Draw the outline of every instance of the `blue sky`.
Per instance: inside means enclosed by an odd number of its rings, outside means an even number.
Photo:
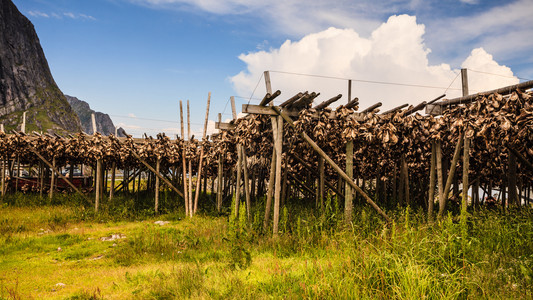
[[[34,24],[55,80],[63,92],[89,102],[93,109],[110,114],[116,125],[121,125],[136,136],[164,131],[172,135],[177,129],[179,100],[190,100],[193,131],[198,136],[201,131],[208,91],[213,92],[210,119],[215,120],[217,113],[224,112],[224,119],[232,116],[228,100],[231,95],[249,98],[263,71],[267,69],[338,77],[432,85],[438,87],[451,85],[457,71],[463,66],[493,74],[490,79],[472,78],[484,83],[477,88],[483,89],[533,77],[533,24],[530,17],[533,12],[533,1],[484,1],[480,0],[434,1],[413,0],[359,1],[292,0],[265,2],[244,0],[13,0],[19,9]],[[360,84],[356,89],[369,105],[381,100],[390,106],[397,104],[391,95],[403,95],[401,100],[413,103],[443,91],[396,90],[391,86],[372,86]],[[319,86],[325,99],[344,91],[336,92],[343,81],[331,84],[326,79],[317,84],[299,76],[290,76],[273,73],[274,89],[280,88],[284,99],[290,97],[293,90],[311,90]],[[262,82],[252,97],[260,98],[265,94]],[[237,98],[237,110],[247,99]],[[377,89],[380,93],[375,99],[371,96]],[[144,119],[164,120],[159,122]]]

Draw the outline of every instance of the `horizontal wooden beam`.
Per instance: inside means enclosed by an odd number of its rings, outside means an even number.
[[[215,125],[215,129],[227,130],[231,130],[236,128],[236,126],[235,124],[219,122],[216,122]]]

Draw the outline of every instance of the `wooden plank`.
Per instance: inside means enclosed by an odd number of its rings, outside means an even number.
[[[234,124],[228,123],[216,122],[215,125],[215,129],[226,130],[232,130],[236,128],[236,125]]]
[[[95,205],[95,212],[98,212],[99,204],[101,194],[101,190],[102,170],[102,161],[101,159],[97,159],[96,179],[96,186]]]
[[[238,217],[239,215],[240,198],[241,194],[241,188],[242,166],[242,149],[241,151],[242,146],[241,144],[237,144],[237,156],[236,175],[235,204],[235,216]]]
[[[53,172],[51,178],[49,194],[49,197],[50,201],[53,197],[53,193],[55,188],[55,172]],[[52,160],[52,169],[55,170],[56,170],[56,160],[55,155]],[[20,166],[19,162],[17,168]],[[19,175],[20,174],[17,174],[17,178]],[[18,173],[19,173],[18,169],[17,172]]]
[[[350,183],[350,186],[363,196],[366,202],[370,204],[376,212],[382,216],[387,222],[391,222],[391,220],[374,202],[366,193],[349,178],[346,174],[309,136],[304,132],[299,132],[299,134],[319,155],[324,158],[329,165],[340,175],[342,176],[345,181]],[[285,114],[276,107],[272,107],[290,126],[296,129],[296,127],[290,117]]]
[[[461,216],[466,219],[467,202],[469,186],[468,180],[469,180],[468,174],[469,170],[469,161],[470,139],[466,137],[464,139],[463,166],[463,188],[462,195]]]
[[[431,155],[430,172],[430,180],[428,206],[428,222],[432,222],[433,220],[434,206],[434,198],[436,183],[436,142],[432,140],[432,151]]]

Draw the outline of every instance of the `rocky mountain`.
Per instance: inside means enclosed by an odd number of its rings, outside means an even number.
[[[70,106],[52,77],[47,61],[32,23],[24,16],[20,12],[11,0],[0,0],[0,123],[4,124],[6,131],[20,130],[23,111],[27,111],[26,124],[26,131],[53,131],[58,133],[75,132],[81,131],[81,122]]]
[[[102,134],[105,135],[115,134],[115,127],[109,115],[100,112],[96,112],[90,108],[90,105],[86,102],[75,97],[65,95],[68,102],[81,121],[82,129],[85,133],[89,134],[93,134],[92,120],[91,116],[94,112],[95,116],[95,120],[97,131]],[[116,131],[118,131],[118,136],[124,136],[124,131],[121,127]]]

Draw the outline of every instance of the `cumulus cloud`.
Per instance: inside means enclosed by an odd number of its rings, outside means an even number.
[[[383,110],[405,103],[415,104],[425,100],[430,100],[446,92],[449,99],[460,95],[461,89],[458,69],[452,69],[449,64],[429,64],[428,55],[431,51],[424,42],[425,25],[417,24],[415,16],[402,15],[391,17],[372,32],[369,38],[361,37],[355,30],[333,28],[310,34],[297,41],[288,40],[278,48],[267,51],[258,51],[238,56],[248,67],[230,79],[235,89],[241,96],[250,96],[264,70],[270,70],[273,89],[282,91],[282,96],[278,97],[282,101],[301,91],[320,92],[321,96],[315,100],[316,104],[340,93],[344,95],[339,103],[347,103],[347,81],[338,78],[352,78],[352,97],[359,97],[362,109],[379,101],[383,102]],[[519,82],[509,68],[498,64],[487,52],[480,48],[472,51],[461,67],[476,69],[477,73],[471,72],[469,76],[470,90],[476,92],[500,87]],[[255,95],[264,95],[265,91],[264,84],[260,86]],[[297,74],[325,75],[336,78],[322,78]],[[480,72],[504,75],[500,76],[491,75]],[[393,84],[383,84],[374,82],[387,82]],[[485,79],[490,75],[490,80]]]

